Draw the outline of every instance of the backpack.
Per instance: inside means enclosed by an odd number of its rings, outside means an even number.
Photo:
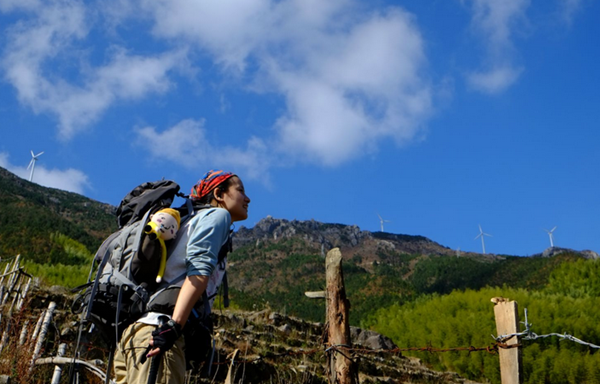
[[[88,280],[90,280],[95,266],[98,265],[95,279],[73,290],[80,291],[72,305],[72,313],[81,314],[80,330],[76,349],[78,349],[84,325],[90,322],[109,346],[112,355],[123,331],[142,315],[150,310],[170,314],[174,306],[178,293],[178,288],[173,286],[177,281],[157,283],[156,279],[162,255],[162,248],[157,239],[145,233],[144,229],[152,214],[164,208],[170,207],[176,196],[184,198],[185,204],[177,209],[181,216],[181,226],[194,215],[195,211],[207,206],[194,206],[188,197],[179,191],[181,186],[167,179],[154,182],[147,182],[135,188],[124,197],[116,212],[119,229],[108,237],[99,248],[94,258]],[[194,326],[186,326],[186,360],[189,368],[196,366],[207,358],[212,349],[212,323],[210,317],[210,306],[205,304],[210,300],[205,293],[194,309],[188,321]],[[219,263],[231,249],[231,240],[219,251]],[[223,281],[225,307],[228,306],[227,279],[225,274]],[[165,308],[160,308],[161,302],[157,297],[162,299]],[[176,242],[177,238],[166,242]]]
[[[76,297],[71,310],[77,314],[82,314],[82,320],[92,322],[109,345],[114,346],[125,328],[139,318],[146,310],[146,305],[157,284],[155,279],[159,268],[162,251],[160,243],[145,234],[144,229],[152,214],[161,209],[169,207],[177,195],[186,200],[185,215],[182,219],[182,223],[194,214],[191,202],[186,196],[179,192],[181,186],[167,179],[154,182],[147,182],[137,187],[125,196],[117,210],[117,222],[120,229],[108,237],[99,248],[92,263],[91,277],[94,266],[98,266],[94,280],[74,290],[83,291]]]

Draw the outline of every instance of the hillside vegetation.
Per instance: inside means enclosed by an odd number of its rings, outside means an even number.
[[[521,318],[525,307],[529,308],[529,320],[536,334],[567,333],[594,344],[600,344],[600,316],[596,312],[600,295],[600,265],[596,253],[554,249],[544,253],[553,257],[526,257],[464,253],[458,257],[454,251],[425,237],[363,231],[355,226],[321,223],[314,221],[290,221],[268,217],[261,220],[252,228],[241,227],[234,235],[234,251],[229,257],[230,297],[234,307],[251,311],[267,309],[312,321],[323,322],[325,312],[325,301],[307,299],[303,292],[323,290],[325,282],[325,252],[339,246],[344,257],[343,269],[348,297],[351,303],[350,321],[352,325],[369,327],[389,337],[400,347],[463,347],[492,345],[495,332],[491,297],[500,296],[518,300]],[[21,179],[0,168],[0,258],[5,259],[20,254],[26,259],[28,273],[40,277],[48,285],[76,286],[87,281],[92,256],[104,237],[116,229],[114,207],[90,200],[80,195],[41,187]],[[600,383],[599,357],[595,349],[550,337],[524,343],[525,383]],[[441,354],[414,354],[435,369],[455,371],[473,380],[499,383],[498,356],[485,353],[454,352]]]
[[[429,255],[394,253],[380,253],[375,261],[365,262],[365,257],[346,249],[343,269],[347,293],[352,305],[351,323],[358,326],[375,309],[414,301],[418,297],[429,294],[449,294],[455,290],[477,289],[500,286],[535,290],[544,288],[548,284],[552,272],[564,263],[583,259],[575,253],[564,253],[552,258],[528,258],[509,256],[491,258],[461,257],[442,255]],[[315,321],[324,321],[324,302],[308,300],[303,292],[325,289],[325,262],[324,257],[308,248],[306,243],[298,239],[291,238],[245,246],[234,250],[229,259],[230,291],[237,304],[248,310],[262,304],[287,313]]]
[[[60,263],[68,265],[81,265],[82,259],[72,259],[60,242],[50,241],[53,234],[65,235],[81,244],[90,252],[96,249],[104,238],[116,229],[116,221],[113,214],[114,206],[97,202],[80,195],[56,189],[45,188],[17,177],[0,167],[0,238],[0,256],[13,256],[19,253],[27,260],[41,264],[52,263]]]
[[[563,263],[552,272],[546,286],[538,290],[528,290],[521,288],[485,288],[478,290],[455,291],[448,295],[426,295],[411,302],[380,309],[364,323],[393,339],[395,343],[404,347],[419,347],[430,344],[438,347],[477,346],[489,345],[493,341],[489,335],[496,334],[492,305],[489,298],[501,296],[518,301],[521,317],[524,321],[524,308],[528,308],[528,321],[536,335],[548,335],[552,333],[572,335],[588,343],[600,346],[600,333],[598,308],[600,304],[600,260],[578,260],[572,263]],[[596,349],[577,343],[563,340],[555,336],[523,342],[523,354],[525,383],[600,383],[600,355]],[[446,354],[415,354],[436,369],[455,371],[472,379],[487,379],[494,383],[500,383],[497,356],[482,353],[474,354],[453,352]]]

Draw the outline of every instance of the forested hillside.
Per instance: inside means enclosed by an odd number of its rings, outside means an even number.
[[[98,247],[103,239],[117,228],[113,213],[114,207],[92,200],[80,195],[56,189],[42,187],[18,177],[0,167],[0,255],[5,257],[20,254],[28,260],[38,263],[48,263],[79,264],[81,260],[71,260],[70,256],[61,245],[51,241],[51,234],[62,234],[82,244],[90,251]]]
[[[233,302],[244,309],[266,307],[316,321],[323,320],[324,303],[305,299],[304,291],[322,289],[324,284],[324,253],[334,247],[340,247],[344,256],[344,272],[352,307],[351,322],[356,326],[377,308],[409,302],[425,294],[445,294],[458,290],[500,286],[529,289],[542,289],[547,285],[552,271],[565,262],[582,258],[581,253],[563,252],[553,257],[523,257],[464,253],[457,257],[456,252],[425,237],[363,231],[356,226],[321,223],[314,221],[291,221],[269,217],[260,220],[253,228],[242,227],[234,234],[234,251],[229,258],[230,285]],[[0,168],[0,258],[22,255],[32,273],[42,277],[49,284],[75,286],[86,282],[92,255],[104,237],[116,229],[115,208],[72,193],[42,187],[19,178]]]
[[[344,258],[343,267],[348,296],[352,305],[350,321],[353,325],[360,325],[367,315],[377,308],[411,302],[425,294],[448,294],[455,290],[475,290],[487,287],[502,287],[532,289],[542,289],[547,285],[553,271],[564,263],[584,259],[576,253],[563,253],[552,258],[533,257],[529,258],[510,256],[466,256],[460,257],[443,255],[409,254],[381,250],[367,257],[353,252],[352,247],[342,247]],[[236,303],[247,310],[265,304],[277,310],[316,321],[323,321],[324,303],[306,299],[303,292],[323,289],[325,281],[325,261],[318,248],[307,246],[306,241],[294,237],[260,242],[235,249],[229,260],[230,291]]]
[[[595,345],[600,345],[600,315],[598,311],[600,304],[600,260],[579,260],[573,262],[563,263],[552,272],[546,285],[542,289],[531,290],[506,287],[489,287],[478,290],[455,291],[447,295],[425,295],[413,301],[380,309],[366,321],[365,325],[393,339],[396,344],[405,347],[420,347],[431,344],[437,347],[478,346],[490,345],[493,340],[490,335],[496,335],[492,304],[489,298],[501,296],[516,300],[519,306],[520,318],[524,321],[524,309],[528,308],[528,321],[531,325],[531,331],[539,336],[544,336],[554,333],[561,335],[568,334]],[[522,341],[525,383],[600,383],[600,354],[597,349],[555,336]],[[452,352],[443,354],[414,353],[436,369],[455,371],[474,380],[488,379],[493,383],[500,383],[498,367],[498,356],[485,353]]]

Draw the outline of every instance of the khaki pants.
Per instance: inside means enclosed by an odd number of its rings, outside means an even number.
[[[184,337],[179,338],[171,349],[160,356],[156,356],[148,360],[143,364],[139,363],[140,358],[145,352],[151,338],[152,331],[157,327],[140,323],[134,323],[125,330],[122,336],[115,354],[114,361],[114,368],[116,384],[147,384],[151,364],[153,359],[160,358],[161,361],[157,377],[156,384],[183,384],[185,380],[186,364],[184,350]]]

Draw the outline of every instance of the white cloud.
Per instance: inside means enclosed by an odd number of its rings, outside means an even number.
[[[485,93],[493,94],[501,92],[515,83],[523,70],[522,68],[504,67],[500,67],[487,71],[489,72],[475,73],[471,73],[468,77],[469,84],[474,88]]]
[[[0,11],[5,12],[10,12],[16,10],[32,10],[36,8],[41,6],[40,0],[0,0]]]
[[[277,137],[266,140],[272,152],[286,158],[328,165],[335,165],[363,156],[365,151],[374,151],[380,141],[390,138],[401,144],[413,139],[431,112],[431,94],[423,68],[427,66],[422,39],[411,16],[399,8],[393,8],[381,13],[368,13],[355,2],[341,0],[323,1],[291,0],[285,1],[253,0],[238,2],[197,3],[181,1],[142,1],[143,7],[154,16],[156,35],[164,38],[187,41],[212,55],[215,62],[220,63],[226,74],[250,80],[242,86],[260,92],[272,92],[283,96],[286,108],[276,121]]]
[[[243,70],[247,56],[254,50],[263,43],[270,33],[274,32],[271,22],[273,4],[271,0],[245,0],[241,1],[231,0],[202,2],[182,0],[140,0],[140,9],[148,11],[154,19],[154,34],[160,37],[178,40],[183,39],[188,42],[197,45],[216,54],[215,60],[226,67],[238,70]]]
[[[141,146],[149,153],[153,163],[172,162],[190,169],[198,169],[203,170],[211,165],[220,168],[232,169],[253,179],[261,178],[264,182],[268,183],[267,171],[270,167],[267,148],[262,140],[253,137],[249,139],[246,148],[236,148],[231,146],[213,145],[207,139],[204,121],[188,119],[181,122],[160,132],[154,127],[148,126],[134,130],[137,136],[136,145]]]
[[[582,6],[582,0],[559,0],[560,13],[563,19],[567,24],[571,24],[574,17],[576,13],[578,13]]]
[[[34,167],[33,182],[46,187],[54,188],[81,194],[83,194],[84,190],[90,187],[90,183],[87,175],[79,170],[71,168],[64,170],[52,169],[48,169],[38,162]],[[29,181],[32,172],[26,167],[17,166],[10,163],[8,153],[0,152],[0,166],[8,170],[18,176]]]
[[[426,64],[423,49],[423,42],[409,15],[396,9],[384,15],[374,15],[361,23],[353,24],[348,32],[331,36],[325,34],[317,39],[322,43],[303,51],[306,62],[289,69],[272,59],[267,70],[279,89],[286,95],[288,109],[286,114],[279,119],[280,141],[286,153],[291,152],[314,161],[328,165],[337,165],[375,149],[378,142],[386,138],[393,138],[400,144],[412,139],[419,132],[421,122],[426,119],[431,111],[431,92],[421,73]]]
[[[172,161],[190,166],[195,161],[189,161],[193,159],[200,162],[210,160],[211,149],[206,140],[204,127],[204,121],[190,120],[184,120],[164,131],[160,132],[154,127],[148,126],[140,128],[136,128],[137,140],[137,144],[146,148],[158,162],[167,161]]]
[[[100,115],[116,101],[124,99],[139,99],[150,93],[166,92],[172,85],[167,76],[170,71],[187,66],[184,51],[176,50],[148,57],[130,54],[124,49],[116,47],[107,52],[106,65],[96,67],[86,63],[83,55],[69,53],[80,41],[84,40],[93,21],[92,13],[80,1],[50,1],[32,10],[33,14],[29,19],[13,26],[9,31],[9,44],[5,49],[1,64],[5,74],[4,78],[16,88],[20,102],[31,107],[35,113],[49,113],[58,117],[60,136],[67,139],[97,120]],[[68,73],[62,74],[53,68],[70,65]],[[69,79],[77,71],[79,77],[75,82]],[[70,62],[83,62],[79,66]]]
[[[285,106],[273,120],[274,136],[265,138],[249,138],[246,148],[227,148],[228,158],[244,163],[250,159],[263,166],[266,153],[278,163],[304,161],[334,166],[377,150],[380,141],[391,139],[402,145],[419,135],[432,109],[431,92],[425,70],[427,65],[422,38],[412,16],[400,8],[393,7],[377,12],[370,11],[365,4],[352,0],[255,0],[207,2],[192,2],[185,0],[117,0],[89,4],[73,0],[51,0],[36,8],[31,8],[32,17],[12,27],[2,62],[6,78],[17,90],[19,100],[37,113],[49,113],[58,117],[62,137],[68,139],[100,118],[102,114],[119,100],[142,98],[152,93],[166,92],[176,87],[171,72],[189,70],[188,58],[200,56],[218,64],[223,77],[212,81],[223,81],[250,92],[275,94],[282,97]],[[146,23],[149,19],[153,36],[148,38],[164,51],[150,55],[130,54],[126,48],[128,23]],[[108,36],[118,40],[118,45],[104,52],[94,51],[106,57],[101,66],[92,65],[88,57],[77,52],[89,49],[93,40],[88,33],[109,23]],[[174,139],[167,134],[180,129],[178,125],[162,133],[164,139]],[[144,127],[137,132],[141,135],[155,134]],[[112,19],[104,24],[98,19],[109,14]],[[81,49],[68,54],[73,46]],[[55,62],[69,66],[66,70]]]
[[[514,41],[513,43],[515,29],[522,25],[526,20],[525,12],[531,0],[505,0],[501,1],[491,0],[470,0],[472,15],[472,24],[476,34],[483,40],[487,56],[482,69],[475,71],[467,76],[470,86],[483,92],[490,93],[497,93],[506,89],[516,82],[523,69],[515,64]]]

